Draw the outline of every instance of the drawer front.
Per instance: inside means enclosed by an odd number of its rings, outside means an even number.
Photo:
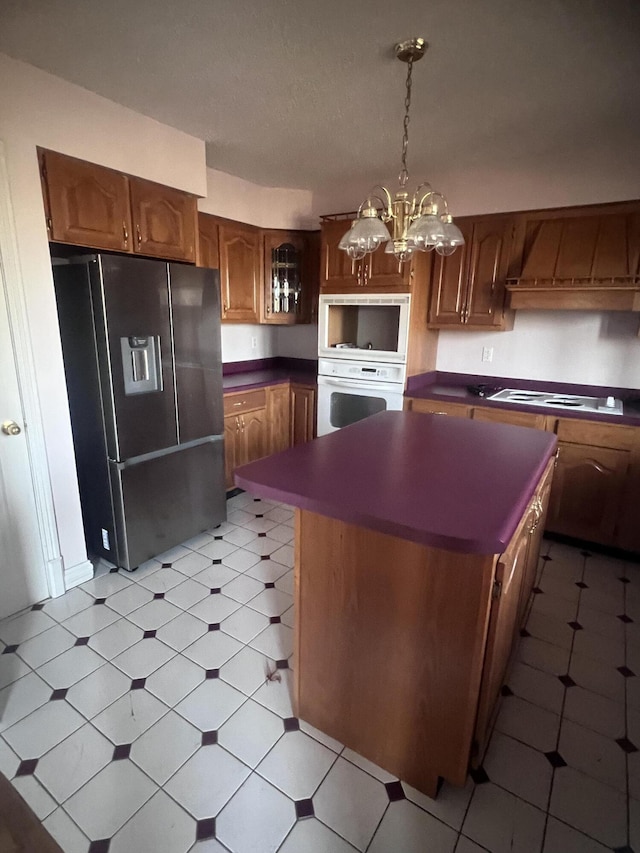
[[[453,403],[415,398],[411,400],[411,409],[416,412],[449,415],[469,418],[471,413],[471,407],[458,403]]]
[[[473,411],[473,419],[475,420],[496,422],[520,426],[535,428],[545,430],[547,419],[545,415],[526,412],[501,409],[479,407],[475,407]]]
[[[266,408],[266,394],[265,389],[258,389],[244,392],[224,394],[224,416],[241,414],[247,412]]]
[[[559,440],[567,443],[582,444],[598,447],[604,447],[623,450],[630,450],[636,440],[637,428],[633,427],[588,421],[568,419],[558,419],[556,432]]]

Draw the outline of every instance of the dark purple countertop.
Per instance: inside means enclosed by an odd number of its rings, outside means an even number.
[[[410,412],[382,412],[336,432],[236,469],[235,484],[258,495],[422,544],[465,553],[488,554],[501,553],[509,541],[557,444],[552,433],[527,428]]]
[[[280,357],[275,357],[267,359],[228,363],[223,364],[223,391],[227,392],[244,390],[292,381],[314,385],[317,380],[317,361]]]
[[[422,375],[409,377],[405,396],[462,403],[466,405],[479,406],[528,411],[537,414],[549,414],[559,417],[575,418],[627,425],[640,426],[640,390],[561,383],[546,381],[490,377],[479,375],[459,374],[433,371]],[[489,394],[504,388],[512,388],[524,390],[545,391],[550,393],[592,396],[605,398],[610,395],[623,400],[623,415],[565,410],[553,407],[530,406],[491,400],[475,395],[468,390],[468,386],[481,384],[489,385]]]

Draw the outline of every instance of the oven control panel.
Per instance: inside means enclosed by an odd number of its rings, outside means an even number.
[[[350,379],[367,380],[371,382],[404,383],[405,364],[386,364],[378,362],[372,362],[324,359],[319,359],[318,366],[319,375]]]

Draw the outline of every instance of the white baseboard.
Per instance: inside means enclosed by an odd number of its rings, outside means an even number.
[[[64,575],[65,588],[67,590],[93,578],[94,574],[94,568],[92,564],[88,559],[65,570]]]

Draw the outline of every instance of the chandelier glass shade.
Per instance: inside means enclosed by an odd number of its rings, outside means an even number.
[[[433,249],[440,255],[449,255],[465,242],[462,233],[453,222],[445,197],[431,188],[428,182],[421,183],[410,199],[406,186],[408,180],[407,159],[409,115],[410,110],[413,63],[424,55],[426,44],[424,38],[416,38],[395,45],[396,57],[408,65],[406,87],[404,127],[402,147],[402,166],[399,178],[399,188],[393,197],[386,187],[379,185],[374,186],[365,201],[361,204],[352,226],[339,242],[339,248],[345,251],[352,259],[357,260],[376,250],[384,243],[386,253],[392,254],[401,262],[408,260],[415,251],[429,251]]]

